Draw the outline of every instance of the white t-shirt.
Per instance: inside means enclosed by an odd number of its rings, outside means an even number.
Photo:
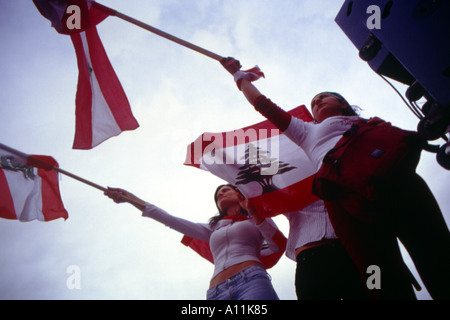
[[[288,129],[283,133],[291,140],[302,148],[317,170],[321,167],[323,159],[329,150],[331,150],[341,138],[344,132],[350,129],[353,123],[360,118],[356,116],[334,116],[326,119],[320,123],[306,122],[292,116]],[[285,214],[289,221],[290,225],[290,231],[286,251],[286,255],[290,258],[295,261],[295,249],[300,247],[306,244],[324,239],[336,239],[337,237],[329,219],[328,214],[323,201],[321,200],[311,204],[297,212]]]
[[[333,117],[330,117],[319,123],[305,122],[298,118],[292,117],[288,128],[284,133],[286,136],[303,149],[317,170],[321,167],[323,159],[327,152],[333,148],[343,135],[359,118],[358,116],[337,116]]]
[[[289,221],[289,234],[286,249],[286,256],[296,262],[295,250],[309,243],[319,241],[323,239],[337,239],[335,232],[329,219],[327,211],[323,201],[319,200],[298,211],[285,214]]]

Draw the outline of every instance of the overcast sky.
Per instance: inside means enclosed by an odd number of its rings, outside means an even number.
[[[204,132],[222,132],[247,126],[264,120],[238,91],[230,75],[214,60],[168,41],[112,16],[97,27],[108,55],[130,101],[133,113],[141,126],[137,130],[123,133],[88,151],[73,150],[75,99],[78,71],[74,49],[69,37],[58,34],[40,14],[30,0],[0,1],[0,109],[0,142],[27,153],[52,155],[62,168],[102,185],[124,188],[176,215],[198,222],[205,222],[216,213],[212,192],[222,181],[208,173],[192,167],[183,166],[187,145]],[[214,266],[180,243],[181,235],[150,219],[143,218],[138,210],[127,204],[116,205],[99,191],[62,175],[59,188],[70,219],[43,223],[0,220],[0,299],[205,299]],[[258,64],[267,76],[256,83],[259,89],[286,110],[309,102],[316,93],[327,90],[340,92],[353,104],[363,107],[363,117],[378,116],[406,129],[416,129],[417,120],[394,91],[359,58],[357,50],[334,21],[343,1],[331,0],[150,0],[102,0],[101,3],[223,56],[235,56],[246,69]],[[425,153],[417,171],[428,181],[449,223],[448,172],[437,164],[433,155]],[[280,299],[296,300],[294,285],[295,263],[284,256],[277,266],[269,271]],[[81,272],[81,289],[68,289],[67,282],[71,265]],[[278,216],[274,221],[288,235],[287,220]],[[430,299],[424,290],[417,295],[421,299]],[[409,257],[405,255],[405,260],[415,273]],[[396,83],[402,94],[406,88]]]

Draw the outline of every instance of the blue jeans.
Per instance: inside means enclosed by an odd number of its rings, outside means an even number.
[[[269,276],[264,268],[260,266],[250,266],[217,285],[207,291],[207,300],[280,300],[273,287]]]

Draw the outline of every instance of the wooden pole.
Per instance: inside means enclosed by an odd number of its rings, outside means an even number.
[[[104,192],[108,190],[108,189],[91,181],[90,181],[72,173],[55,166],[51,166],[51,169],[55,171],[70,177],[81,182],[97,189]],[[0,143],[0,148],[25,160],[31,156],[29,155],[22,152]],[[49,167],[48,163],[45,162],[37,158],[31,157],[33,162],[38,167],[42,166],[43,167]],[[142,204],[134,200],[124,196],[123,197],[126,201],[133,205],[142,207]]]
[[[52,169],[60,173],[70,177],[81,182],[86,184],[99,190],[104,192],[108,189],[95,183],[85,179],[79,176],[64,170],[58,167],[52,167]]]
[[[102,191],[106,191],[107,189],[95,183],[85,179],[81,177],[55,166],[51,166],[51,169],[58,172],[68,176],[79,181],[91,186]],[[29,155],[17,150],[0,143],[0,148],[25,160],[31,156]],[[49,165],[45,162],[37,158],[32,157],[33,161],[36,165],[37,166],[48,167]]]
[[[115,10],[105,6],[96,2],[92,2],[92,5],[103,11],[107,12],[109,14],[131,23],[144,29],[176,43],[207,56],[218,61],[223,57],[206,49],[205,49],[174,36],[140,21],[133,18]]]

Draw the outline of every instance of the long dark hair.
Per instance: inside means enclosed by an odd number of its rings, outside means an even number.
[[[211,227],[215,227],[215,225],[227,215],[227,213],[222,211],[221,210],[218,205],[218,193],[221,188],[227,186],[231,187],[233,189],[240,194],[245,198],[245,197],[240,191],[237,187],[231,184],[224,184],[218,186],[214,194],[214,200],[217,208],[219,212],[219,214],[210,218],[209,223]],[[240,214],[243,215],[248,215],[248,213],[245,209],[241,207],[241,211]]]
[[[357,106],[351,105],[349,103],[342,95],[336,92],[326,91],[319,93],[315,96],[317,96],[321,94],[328,94],[334,96],[341,103],[347,106],[343,111],[342,115],[347,116],[359,116],[359,111],[361,111],[361,108]]]

